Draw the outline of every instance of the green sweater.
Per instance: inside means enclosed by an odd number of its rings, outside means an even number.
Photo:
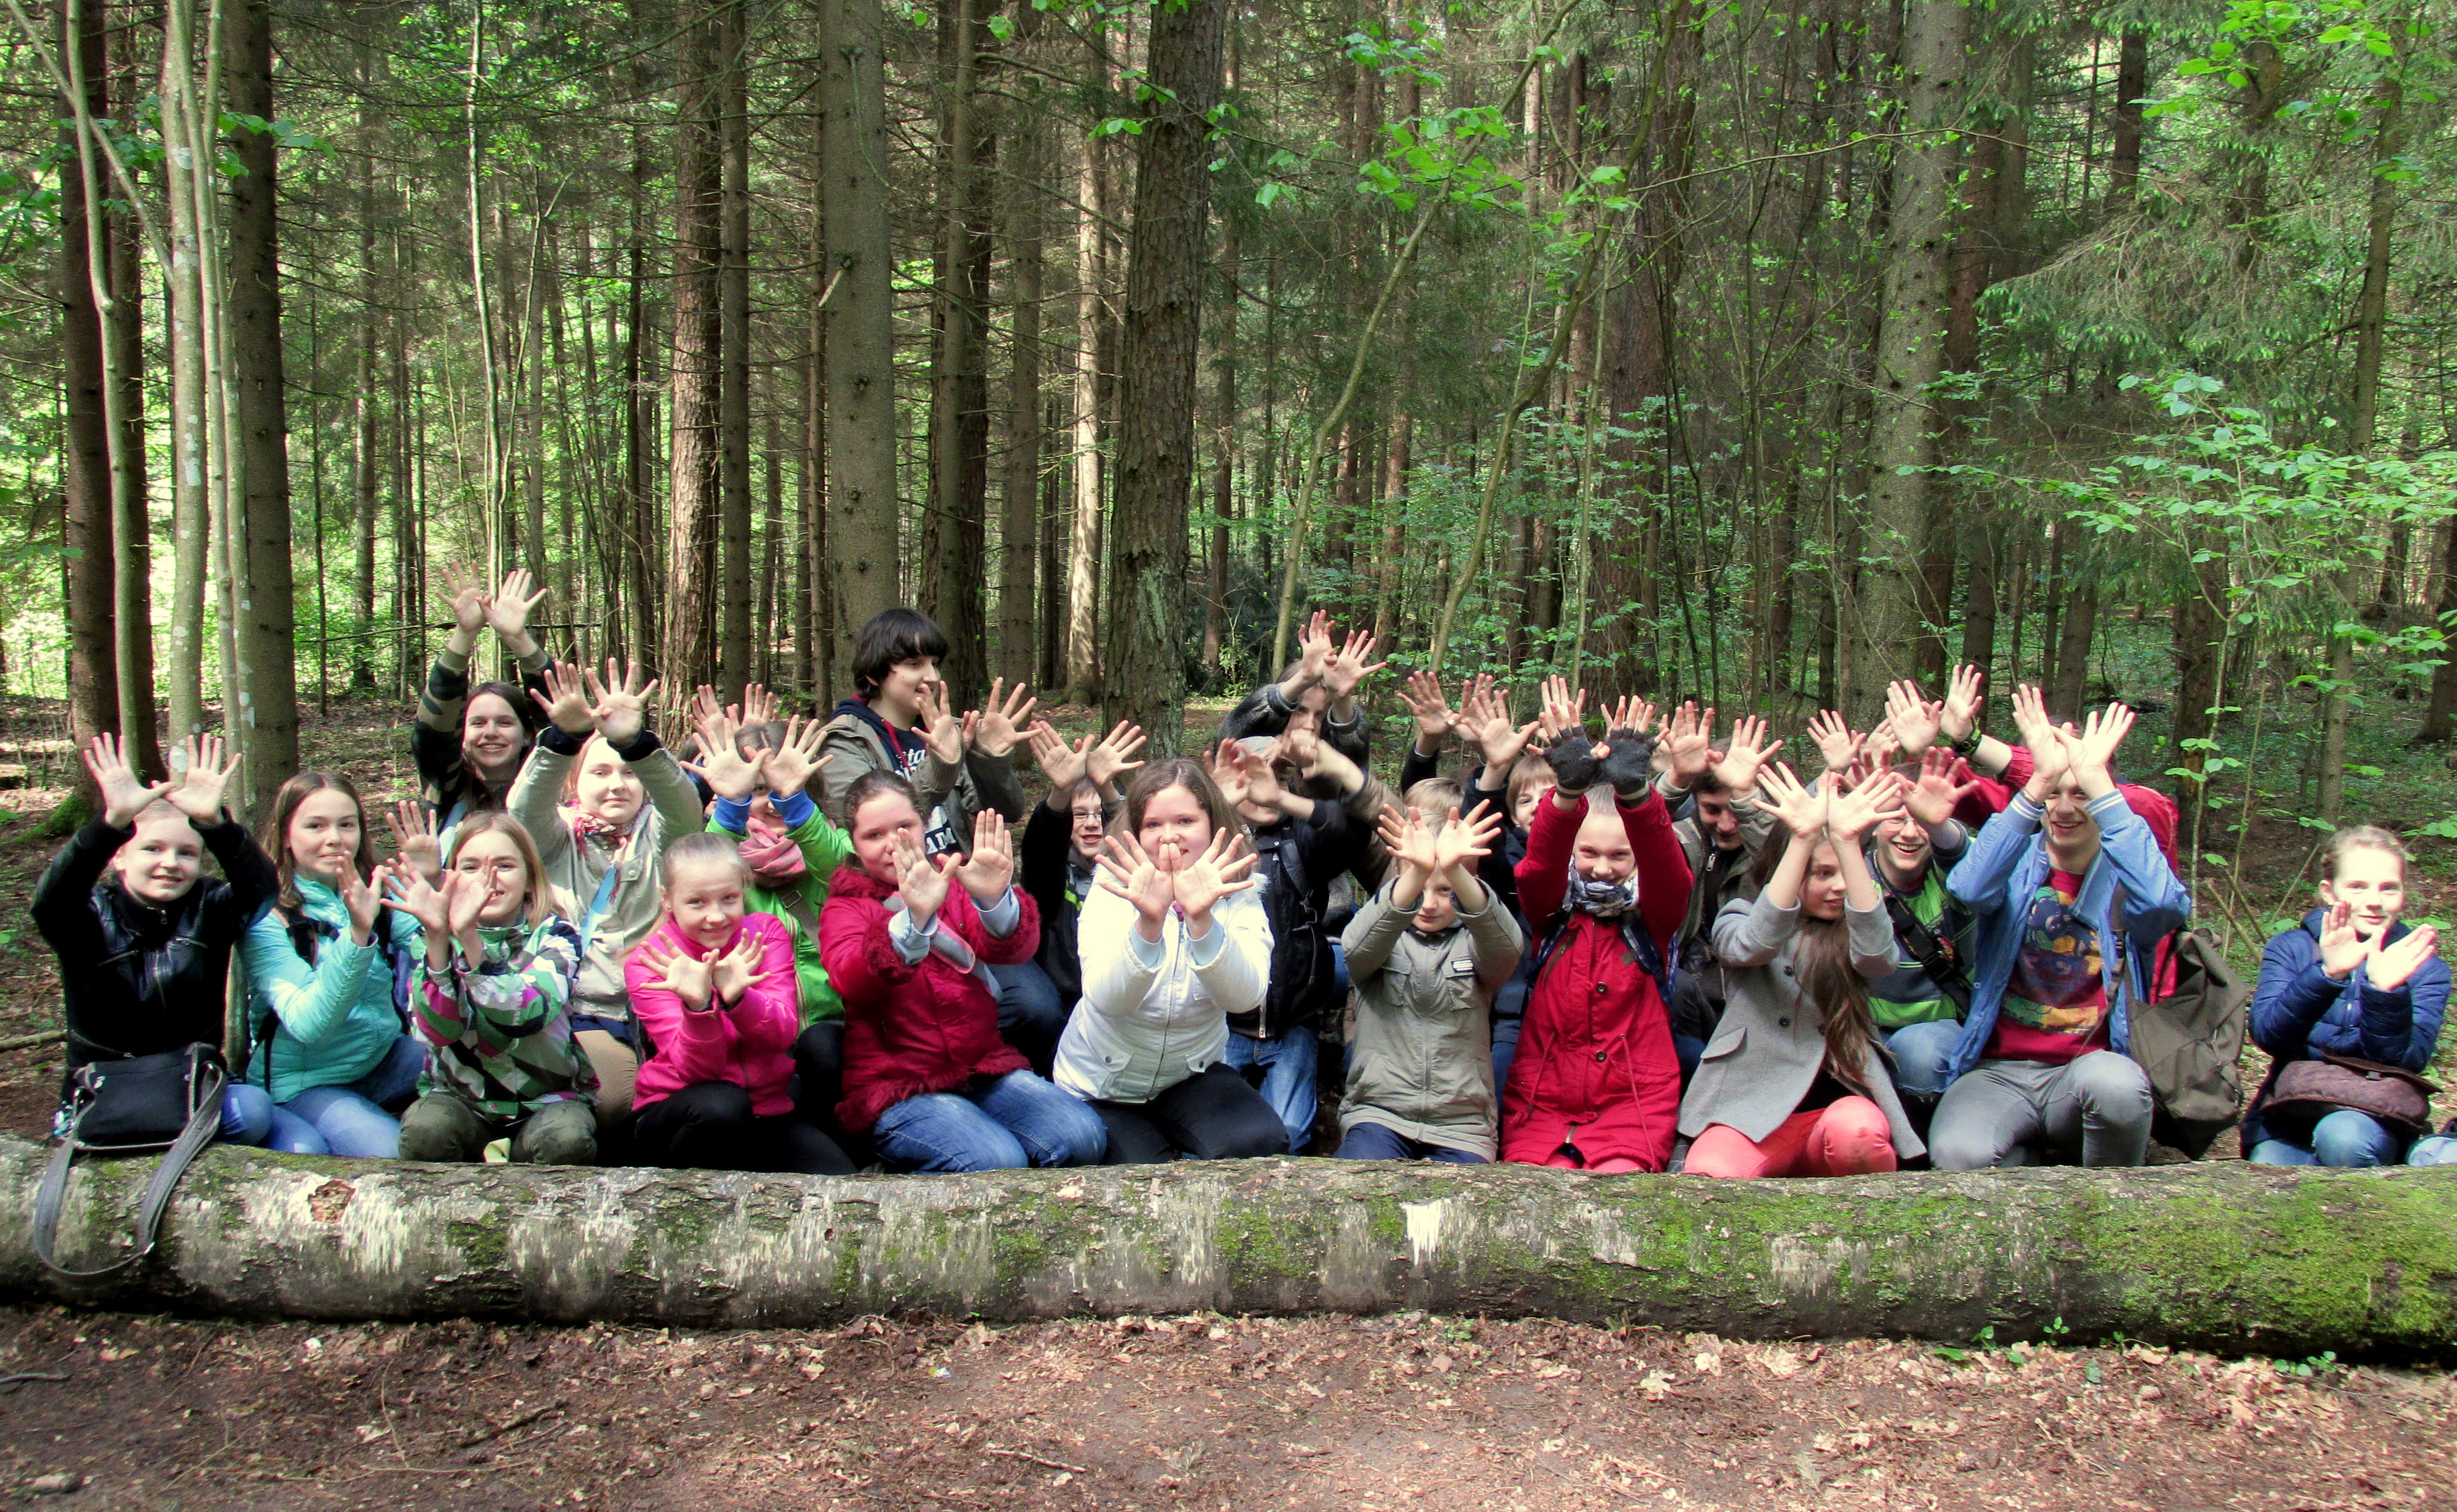
[[[784,888],[771,888],[754,879],[746,893],[746,909],[777,917],[793,937],[797,972],[800,1023],[805,1029],[815,1022],[842,1020],[843,1002],[831,985],[821,959],[815,926],[827,898],[829,878],[853,855],[849,839],[807,796],[795,795],[780,807],[780,817],[788,817],[795,807],[808,806],[808,812],[797,822],[788,822],[787,837],[799,848],[806,867],[804,874]],[[712,807],[706,829],[739,841],[747,837],[747,806],[720,798]]]

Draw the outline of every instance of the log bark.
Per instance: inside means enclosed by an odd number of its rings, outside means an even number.
[[[1369,1312],[1404,1308],[1625,1321],[1738,1337],[1891,1336],[1967,1340],[1991,1322],[2018,1336],[2060,1318],[2077,1341],[2114,1337],[2220,1351],[2400,1357],[2433,1354],[2457,1331],[2457,1175],[2434,1168],[2350,1172],[2210,1164],[2126,1171],[2061,1169],[1755,1181],[1290,1159],[953,1176],[821,1177],[503,1166],[453,1167],[284,1156],[220,1146],[196,1162],[168,1211],[156,1257],[101,1282],[68,1282],[32,1258],[28,1216],[46,1154],[31,1141],[0,1137],[0,1291],[99,1306],[307,1318],[465,1317],[687,1326],[803,1326],[899,1308],[999,1319],[1214,1309],[1232,1313]],[[71,1182],[58,1253],[73,1265],[112,1254],[154,1161],[81,1163]]]

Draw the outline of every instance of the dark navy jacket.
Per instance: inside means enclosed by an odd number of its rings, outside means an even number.
[[[2330,979],[2323,970],[2318,940],[2325,910],[2315,908],[2297,928],[2274,935],[2265,948],[2251,1014],[2251,1032],[2256,1043],[2272,1056],[2272,1065],[2244,1117],[2241,1139],[2247,1151],[2263,1137],[2259,1112],[2285,1061],[2319,1057],[2325,1051],[2421,1072],[2428,1066],[2437,1042],[2452,981],[2448,963],[2435,956],[2426,959],[2405,985],[2385,992],[2369,987],[2362,964],[2343,982]],[[2393,942],[2409,931],[2403,922],[2391,924],[2388,939]]]

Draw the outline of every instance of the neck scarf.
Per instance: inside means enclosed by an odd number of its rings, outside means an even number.
[[[592,843],[607,850],[619,853],[638,831],[650,809],[650,806],[645,801],[627,823],[618,827],[590,811],[573,807],[564,810],[575,840]]]
[[[787,830],[779,822],[754,814],[747,821],[746,837],[736,846],[740,856],[761,885],[773,889],[787,887],[807,873],[807,865],[798,846],[789,838]]]
[[[1573,868],[1564,903],[1570,909],[1603,919],[1616,919],[1637,906],[1638,890],[1635,877],[1617,882],[1591,881],[1582,877]]]

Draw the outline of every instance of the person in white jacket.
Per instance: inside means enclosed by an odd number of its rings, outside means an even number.
[[[1059,1045],[1054,1080],[1093,1106],[1109,1131],[1105,1164],[1146,1164],[1176,1158],[1219,1159],[1286,1154],[1289,1140],[1283,1120],[1225,1057],[1228,1014],[1257,1008],[1268,985],[1272,935],[1241,829],[1225,796],[1199,762],[1182,758],[1154,763],[1140,772],[1126,793],[1123,828],[1104,846],[1098,886],[1084,903],[1078,929],[1084,991]]]

